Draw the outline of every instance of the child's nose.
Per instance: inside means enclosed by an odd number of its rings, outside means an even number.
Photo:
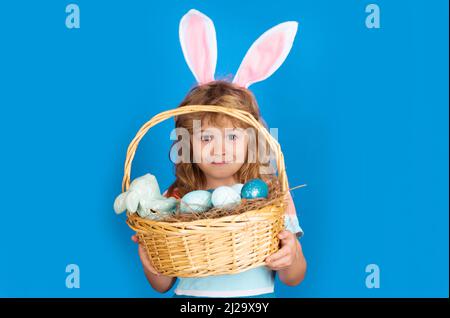
[[[222,143],[221,147],[222,145],[221,150],[223,155],[227,154],[226,153],[226,143],[223,137],[222,139]]]
[[[215,138],[215,142],[212,151],[214,155],[225,155],[227,151],[226,148],[226,144],[223,139],[222,137],[218,138]]]

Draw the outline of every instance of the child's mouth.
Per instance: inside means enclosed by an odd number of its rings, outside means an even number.
[[[217,159],[219,160],[212,161],[211,164],[216,165],[223,165],[231,163],[231,160],[225,159],[221,159],[223,160]]]

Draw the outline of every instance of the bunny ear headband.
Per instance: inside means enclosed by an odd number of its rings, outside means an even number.
[[[291,50],[297,30],[298,22],[290,21],[279,24],[263,33],[252,45],[246,54],[233,80],[234,83],[242,87],[247,88],[254,83],[264,80],[273,74],[282,64]],[[211,19],[197,10],[192,9],[181,18],[179,29],[179,33],[182,50],[186,61],[196,80],[199,84],[203,84],[214,81],[214,77],[217,60],[217,45],[215,28]]]

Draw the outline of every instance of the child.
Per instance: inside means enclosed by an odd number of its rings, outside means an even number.
[[[200,120],[202,131],[200,136],[190,135],[199,139],[197,148],[192,149],[193,157],[199,156],[199,163],[182,163],[176,164],[176,180],[164,195],[179,198],[188,192],[200,189],[213,189],[223,185],[232,185],[238,183],[244,183],[252,178],[270,179],[270,176],[260,175],[260,163],[242,163],[236,162],[239,155],[239,149],[248,149],[240,144],[247,141],[231,128],[248,128],[243,122],[228,116],[217,113],[204,112],[179,116],[176,121],[176,128],[185,128],[193,135],[193,120]],[[176,290],[176,295],[182,295],[212,297],[227,297],[270,296],[274,290],[274,270],[278,273],[280,280],[286,284],[291,286],[299,284],[303,279],[306,268],[306,264],[299,241],[295,238],[303,233],[299,225],[292,199],[289,193],[289,204],[286,214],[285,222],[287,229],[279,234],[281,241],[281,249],[266,260],[266,266],[260,267],[236,274],[194,278],[181,278]],[[257,120],[261,120],[257,104],[252,93],[248,90],[224,81],[216,81],[193,88],[180,106],[199,104],[212,105],[219,105],[232,108],[239,108],[252,114]],[[139,252],[146,276],[153,288],[161,292],[165,292],[171,288],[177,279],[175,278],[158,275],[152,266],[143,248],[139,246]],[[222,131],[221,149],[214,149],[214,138],[221,138],[215,134],[211,134],[212,128],[216,128]],[[226,143],[231,143],[233,151],[227,152]],[[205,156],[209,156],[215,158],[210,164]],[[203,151],[209,144],[210,152]],[[228,135],[223,136],[226,130]]]
[[[250,49],[240,67],[232,83],[222,80],[215,81],[214,76],[217,53],[214,28],[210,19],[196,10],[190,10],[182,19],[180,25],[180,39],[186,60],[198,83],[187,95],[179,106],[194,105],[215,105],[243,110],[249,113],[259,122],[263,123],[255,97],[247,87],[268,77],[281,65],[289,52],[297,29],[297,24],[293,22],[282,23],[263,34]],[[186,128],[190,135],[190,162],[180,162],[175,165],[176,180],[163,195],[178,198],[191,191],[215,189],[220,186],[242,183],[254,178],[260,178],[270,183],[276,175],[265,172],[268,164],[250,160],[249,136],[243,132],[250,126],[235,118],[221,113],[208,112],[196,112],[182,115],[175,118],[176,128]],[[298,237],[303,235],[297,219],[295,207],[291,195],[287,192],[288,206],[285,217],[286,230],[279,232],[281,248],[265,260],[265,265],[236,274],[191,278],[179,278],[179,283],[175,291],[176,297],[274,297],[274,277],[277,272],[280,280],[287,285],[292,286],[298,285],[303,279],[306,271],[306,263]],[[166,293],[178,279],[158,274],[152,265],[143,247],[139,245],[139,253],[147,279],[155,290]],[[199,121],[201,130],[194,129],[195,120]],[[137,238],[133,235],[132,240],[137,242]]]

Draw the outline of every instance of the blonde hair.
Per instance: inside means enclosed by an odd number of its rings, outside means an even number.
[[[261,116],[257,102],[253,94],[247,89],[224,80],[218,80],[201,85],[196,86],[189,91],[187,95],[178,107],[182,107],[188,105],[213,105],[240,109],[248,112],[267,128],[267,126]],[[187,164],[182,162],[175,164],[175,173],[176,179],[172,185],[168,189],[167,194],[171,196],[176,188],[180,196],[194,190],[204,189],[206,186],[206,178],[196,163],[192,163],[192,146],[191,148],[190,160]],[[221,113],[205,112],[196,112],[198,113],[185,114],[175,117],[175,127],[187,129],[192,137],[193,131],[193,120],[199,120],[213,124],[218,124],[225,116],[236,127],[245,129],[251,126],[233,117]],[[245,162],[235,175],[236,179],[240,183],[244,183],[249,180],[255,178],[259,178],[264,179],[270,182],[274,175],[261,175],[260,170],[261,166],[267,166],[267,164],[262,164],[257,159],[255,163],[249,163],[246,157]],[[255,145],[258,147],[258,140]]]

